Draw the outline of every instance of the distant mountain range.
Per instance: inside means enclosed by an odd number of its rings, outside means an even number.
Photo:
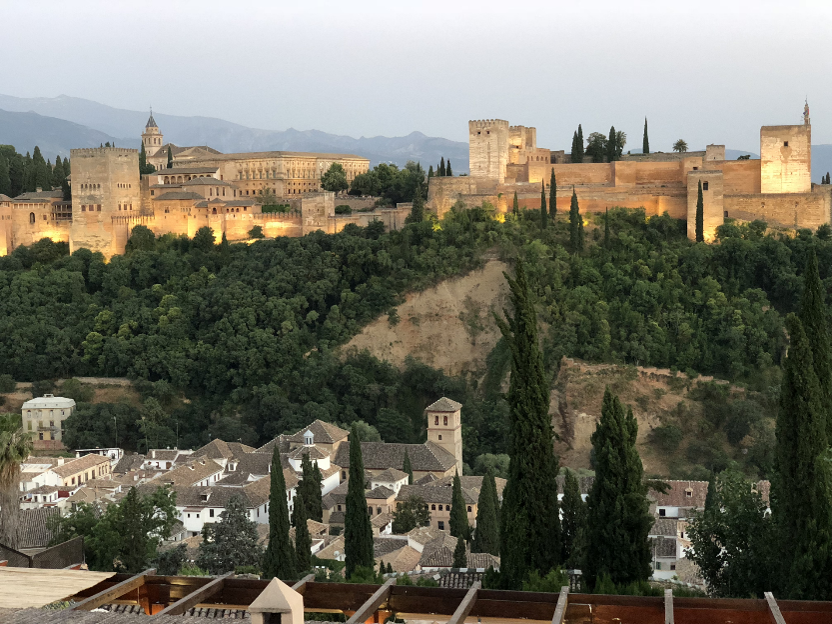
[[[386,162],[404,166],[408,160],[420,161],[425,169],[438,163],[441,157],[452,160],[454,170],[460,173],[468,171],[468,144],[413,132],[405,137],[387,137],[355,138],[331,134],[316,130],[299,131],[294,129],[279,131],[255,129],[211,117],[188,117],[153,113],[165,139],[181,146],[208,145],[225,153],[282,150],[357,154],[367,158],[373,163]],[[88,100],[65,96],[53,98],[21,98],[0,94],[0,143],[13,144],[21,151],[30,150],[38,144],[45,156],[54,159],[55,154],[66,156],[71,148],[97,145],[108,140],[122,146],[138,148],[149,113],[119,109]]]
[[[166,140],[182,146],[208,145],[225,153],[276,150],[345,153],[355,154],[368,158],[373,165],[386,162],[404,166],[408,160],[420,161],[424,168],[438,163],[441,157],[450,158],[456,173],[468,173],[468,144],[414,132],[402,137],[352,137],[331,134],[316,130],[299,131],[294,129],[282,131],[255,129],[216,118],[195,116],[190,117],[153,113]],[[55,155],[68,156],[70,148],[93,147],[108,141],[120,146],[137,148],[149,113],[115,108],[85,99],[66,96],[51,98],[22,98],[0,94],[0,144],[11,144],[24,153],[38,145],[45,156],[54,162]],[[813,145],[813,182],[820,182],[821,176],[832,169],[832,144]],[[748,151],[726,149],[726,158],[733,160],[742,155],[760,156]]]

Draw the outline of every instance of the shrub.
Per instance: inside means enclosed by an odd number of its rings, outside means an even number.
[[[352,215],[352,208],[348,205],[337,205],[334,210],[335,214],[344,215]]]
[[[675,451],[679,446],[683,438],[683,432],[678,426],[671,424],[667,424],[655,428],[651,431],[649,436],[650,442],[662,450],[669,453]]]
[[[2,374],[0,377],[0,392],[5,393],[10,393],[15,391],[17,387],[17,384],[13,377],[9,374]]]

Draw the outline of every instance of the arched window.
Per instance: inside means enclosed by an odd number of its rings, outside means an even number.
[[[435,417],[435,425],[439,425],[439,417],[437,414]]]
[[[444,416],[444,425],[447,426],[448,424],[448,417],[446,416]]]
[[[431,505],[431,510],[436,510],[436,505],[434,504]]]
[[[441,511],[443,510],[443,505],[441,504],[438,506],[438,510]]]
[[[472,506],[469,505],[467,508],[467,510],[469,513],[472,512]]]
[[[212,214],[217,214],[217,210],[215,206],[212,210]]]
[[[34,224],[35,222],[35,215],[32,211],[32,213],[30,213],[30,224]]]

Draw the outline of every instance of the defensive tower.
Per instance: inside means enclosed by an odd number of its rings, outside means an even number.
[[[490,119],[469,121],[469,158],[470,176],[475,177],[483,177],[496,180],[500,183],[504,182],[506,173],[506,166],[509,160],[509,122],[504,120]]]
[[[804,115],[804,124],[783,126],[762,126],[760,138],[761,160],[761,193],[807,193],[811,191],[811,129],[807,109]]]
[[[443,397],[426,408],[428,440],[444,448],[456,458],[456,469],[461,476],[463,471],[462,450],[461,410],[462,405],[450,399]]]

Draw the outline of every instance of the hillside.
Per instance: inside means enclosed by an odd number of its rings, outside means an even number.
[[[117,145],[134,147],[138,147],[138,139],[135,146],[124,140],[116,138],[106,133],[75,123],[56,118],[43,116],[33,112],[10,112],[0,109],[0,144],[15,146],[20,153],[31,152],[35,146],[39,146],[44,157],[54,162],[55,156],[68,157],[71,148],[87,148],[96,147],[108,141]]]
[[[404,166],[409,160],[420,161],[426,170],[430,164],[436,165],[441,157],[450,158],[457,173],[468,171],[468,144],[437,137],[429,137],[418,131],[401,137],[364,137],[356,138],[313,130],[288,129],[281,131],[251,128],[221,119],[199,116],[180,116],[154,112],[154,116],[166,140],[179,145],[209,145],[225,153],[280,150],[358,154],[371,160],[372,165],[386,162]],[[115,139],[117,145],[139,148],[141,135],[148,117],[148,112],[119,109],[81,98],[62,96],[51,98],[21,98],[0,94],[0,144],[11,144],[24,151],[38,144],[45,154],[58,153],[62,156],[68,155],[71,148],[92,146],[78,136],[80,125],[87,133],[96,133],[95,144]],[[52,128],[52,138],[47,151],[41,138],[40,126]],[[58,124],[60,120],[73,123]]]

